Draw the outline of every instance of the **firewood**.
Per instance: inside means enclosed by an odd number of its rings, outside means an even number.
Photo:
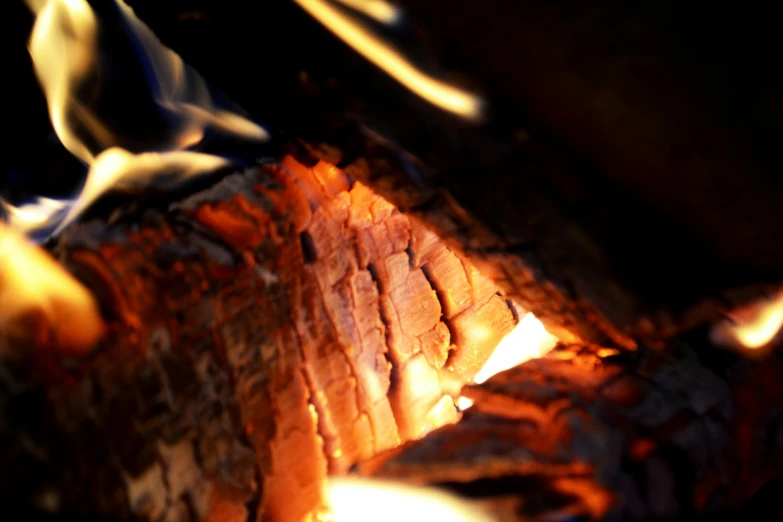
[[[323,509],[322,490],[326,474],[346,472],[353,464],[459,418],[452,398],[479,369],[501,337],[513,328],[517,311],[476,269],[450,251],[440,239],[360,183],[353,183],[338,169],[322,162],[308,168],[289,157],[280,164],[269,163],[211,181],[212,186],[155,196],[115,212],[109,220],[100,215],[69,228],[51,248],[66,268],[95,295],[105,321],[105,335],[88,355],[41,350],[34,338],[0,335],[0,464],[4,509],[65,516],[107,517],[113,520],[206,520],[296,522]]]
[[[482,124],[460,121],[416,98],[288,1],[247,2],[213,1],[170,4],[137,0],[129,2],[162,39],[235,100],[272,127],[313,144],[313,150],[351,170],[353,175],[449,240],[506,291],[553,328],[588,341],[631,347],[640,339],[653,343],[717,318],[723,312],[752,301],[782,282],[783,250],[774,238],[783,220],[778,202],[783,192],[774,174],[780,158],[768,137],[778,126],[756,102],[780,100],[780,85],[760,75],[779,61],[761,39],[774,35],[763,13],[751,11],[735,17],[732,6],[708,6],[715,17],[704,19],[701,8],[656,2],[653,17],[644,3],[618,11],[610,6],[561,1],[557,6],[515,1],[467,2],[460,10],[445,2],[401,2],[415,38],[402,42],[419,65],[436,76],[477,87],[492,109]],[[722,59],[711,46],[697,47],[726,34],[729,23],[743,50],[730,46]],[[272,76],[267,82],[248,82],[243,73],[251,61]],[[749,72],[747,62],[755,63],[770,62]],[[392,36],[405,30],[386,28]],[[691,37],[691,30],[710,36]]]
[[[756,361],[681,344],[662,351],[642,348],[633,353],[586,345],[560,345],[549,354],[495,376],[481,385],[466,386],[462,394],[475,402],[458,424],[441,428],[424,439],[374,457],[358,466],[361,474],[443,487],[458,493],[493,511],[503,521],[552,520],[553,515],[593,520],[692,520],[699,515],[709,517],[739,509],[765,482],[783,472],[783,441],[780,421],[783,410],[783,357],[778,351]]]

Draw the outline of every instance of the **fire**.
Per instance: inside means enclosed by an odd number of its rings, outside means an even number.
[[[402,55],[358,23],[330,5],[324,0],[295,0],[303,9],[351,47],[414,93],[432,104],[467,119],[476,120],[481,118],[483,111],[483,102],[481,98],[469,92],[425,74]],[[367,4],[377,4],[378,2],[363,2],[353,0],[344,2],[350,5]],[[370,7],[364,6],[363,12]]]
[[[18,233],[0,223],[0,331],[7,335],[28,338],[32,335],[40,336],[40,330],[32,334],[30,330],[40,327],[38,320],[42,319],[47,337],[39,340],[37,344],[67,353],[80,353],[90,348],[96,343],[103,331],[103,323],[96,303],[90,292],[68,273],[50,255]],[[31,324],[30,319],[37,320]]]
[[[327,500],[330,505],[334,522],[365,522],[371,520],[377,522],[425,522],[438,521],[461,522],[493,522],[493,517],[466,501],[456,496],[434,488],[406,485],[401,483],[372,479],[364,479],[349,477],[331,478],[326,489]]]
[[[401,9],[383,0],[336,0],[339,2],[381,23],[388,25],[395,25],[402,17]]]
[[[541,357],[551,350],[558,342],[558,338],[547,332],[542,323],[531,313],[527,313],[513,330],[502,339],[480,371],[474,377],[473,382],[477,384],[484,382],[495,375],[532,359]],[[460,412],[468,409],[474,404],[471,399],[461,396],[454,402]]]
[[[547,331],[542,324],[532,313],[527,313],[516,327],[505,337],[501,341],[483,367],[474,378],[474,382],[478,384],[484,382],[494,375],[514,367],[526,361],[543,356],[553,348],[559,340]]]
[[[84,187],[74,199],[60,201],[44,199],[19,207],[2,202],[13,227],[28,232],[54,228],[59,231],[106,190],[136,188],[164,179],[173,183],[229,163],[225,159],[185,150],[199,143],[208,128],[249,140],[266,140],[267,134],[263,128],[239,115],[216,107],[204,79],[183,62],[177,54],[164,46],[121,0],[101,4],[98,12],[85,0],[27,0],[37,18],[28,44],[37,77],[43,89],[54,129],[64,146],[90,167]],[[124,79],[134,72],[139,72],[127,81],[143,83],[129,87]]]
[[[460,396],[455,402],[456,406],[460,411],[464,411],[468,409],[473,405],[474,401],[468,397]]]
[[[714,327],[711,333],[714,342],[724,346],[738,346],[747,349],[757,349],[762,348],[770,344],[778,334],[783,326],[783,288],[769,300],[760,301],[748,307],[734,311],[729,315],[728,319],[721,322]]]

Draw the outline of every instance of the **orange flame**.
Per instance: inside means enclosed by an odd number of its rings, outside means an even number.
[[[399,21],[402,16],[400,9],[396,6],[389,3],[384,0],[336,0],[340,3],[371,18],[380,23],[388,25],[393,25]]]
[[[1,201],[13,227],[26,232],[57,226],[57,232],[109,188],[136,188],[159,181],[161,172],[169,183],[203,173],[228,163],[224,159],[182,150],[199,143],[208,127],[249,140],[266,140],[267,132],[251,121],[215,106],[205,80],[175,53],[164,46],[121,0],[114,5],[115,22],[128,32],[126,47],[134,50],[130,59],[117,50],[116,40],[127,33],[114,27],[102,27],[98,16],[86,0],[27,0],[37,17],[28,45],[38,79],[43,88],[55,132],[68,150],[91,167],[84,187],[75,199],[60,201],[40,199],[33,204],[17,207]],[[126,92],[112,92],[107,80],[130,64],[144,69],[147,90],[143,92],[131,89]],[[151,100],[156,105],[149,122],[139,113],[128,123],[125,101]],[[157,153],[135,155],[131,151],[146,151]],[[133,133],[135,126],[147,130]],[[109,100],[111,95],[121,101]]]
[[[293,0],[314,18],[355,50],[421,98],[438,107],[470,120],[477,120],[482,117],[484,101],[474,94],[425,74],[402,55],[354,20],[344,14],[324,0]],[[354,0],[349,4],[367,3]]]
[[[714,326],[711,333],[714,342],[722,346],[737,347],[748,349],[758,349],[769,345],[777,336],[783,326],[783,288],[769,300],[762,300],[752,305],[732,312],[727,319]]]
[[[0,331],[5,335],[28,337],[32,335],[40,336],[40,331],[33,334],[27,331],[25,318],[34,317],[43,319],[48,337],[36,344],[50,347],[68,353],[79,353],[92,347],[103,332],[103,324],[96,302],[90,293],[41,248],[31,243],[24,237],[0,223]]]
[[[384,480],[347,477],[331,478],[326,489],[327,500],[331,508],[333,522],[366,522],[371,520],[375,522],[431,522],[438,521],[461,522],[492,522],[494,518],[476,506],[454,495],[435,488],[409,485]]]

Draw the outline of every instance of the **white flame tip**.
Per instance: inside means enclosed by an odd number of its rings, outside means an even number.
[[[493,522],[493,517],[468,501],[446,491],[430,487],[413,486],[398,482],[384,480],[353,477],[334,477],[329,480],[326,489],[326,495],[335,522],[364,522],[371,520],[378,522],[398,522],[402,520],[412,522],[426,522],[442,520],[452,522]]]
[[[473,400],[469,398],[464,396],[459,396],[455,404],[460,411],[464,411],[470,408],[474,404]]]

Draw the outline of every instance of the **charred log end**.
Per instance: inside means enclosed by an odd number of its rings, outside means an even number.
[[[758,487],[783,472],[783,441],[779,419],[783,411],[780,380],[783,375],[783,357],[775,352],[765,360],[752,362],[735,356],[729,366],[716,367],[691,349],[669,347],[668,353],[641,347],[633,354],[581,345],[562,345],[544,357],[495,376],[482,385],[465,387],[463,394],[475,402],[460,423],[437,430],[427,437],[359,464],[359,474],[446,487],[500,513],[503,520],[522,520],[537,514],[536,499],[548,498],[546,509],[571,513],[593,519],[660,519],[739,509]],[[750,383],[749,376],[762,381]]]

